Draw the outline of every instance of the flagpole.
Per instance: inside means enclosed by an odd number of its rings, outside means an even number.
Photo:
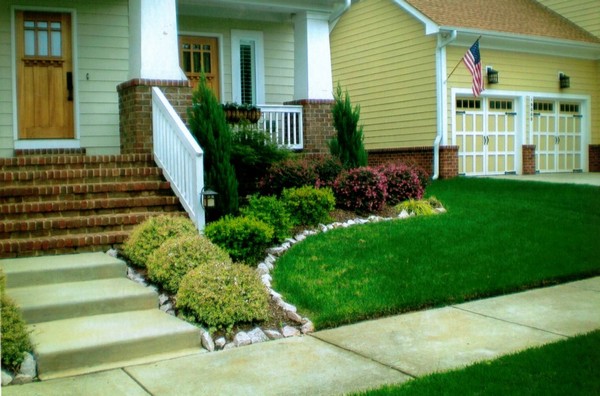
[[[451,72],[448,76],[446,80],[447,82],[452,75],[460,64],[461,63],[463,62],[463,58],[461,58],[455,66]],[[482,35],[481,34],[475,42],[479,41],[481,39]]]

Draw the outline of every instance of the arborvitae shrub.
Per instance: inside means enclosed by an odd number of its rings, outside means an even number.
[[[282,199],[291,214],[293,220],[296,225],[314,226],[329,221],[329,214],[335,207],[335,198],[331,189],[327,188],[318,189],[310,186],[298,187],[300,188],[285,189],[282,195]]]
[[[272,244],[274,232],[273,227],[260,220],[253,217],[237,217],[225,216],[217,221],[207,225],[205,229],[205,235],[214,243],[227,251],[233,260],[237,262],[243,262],[249,265],[255,266],[265,255],[265,250]]]
[[[149,258],[147,263],[148,273],[148,277],[154,282],[160,285],[167,291],[174,294],[178,291],[181,280],[190,270],[198,266],[217,263],[231,263],[230,257],[224,250],[210,242],[206,237],[198,235],[186,235],[178,237],[172,238],[164,242]]]
[[[231,162],[232,144],[231,130],[226,121],[223,109],[203,76],[192,98],[192,106],[188,111],[190,129],[204,152],[204,181],[206,186],[215,190],[219,195],[216,201],[216,207],[206,214],[217,217],[228,214],[235,214],[238,209],[238,184],[234,168]]]
[[[186,274],[182,280],[177,296],[177,306],[183,316],[212,329],[225,329],[230,330],[236,324],[263,321],[268,318],[268,293],[254,269],[240,264],[218,263],[213,263],[197,267]]]
[[[1,358],[2,366],[10,369],[16,371],[24,359],[24,353],[33,350],[31,345],[25,323],[18,308],[13,301],[3,294],[0,296],[1,312],[1,330],[0,334],[1,354]]]
[[[274,242],[280,242],[291,236],[291,231],[293,227],[293,223],[290,212],[284,202],[273,196],[259,196],[255,195],[250,197],[247,207],[240,209],[243,216],[256,218],[273,227],[274,231]]]
[[[192,221],[188,217],[160,215],[162,216],[153,217],[136,226],[131,233],[129,237],[123,245],[123,254],[135,265],[141,267],[145,267],[149,256],[167,240],[174,237],[184,235],[197,235],[198,232]]]
[[[348,92],[343,93],[340,83],[338,83],[334,99],[334,104],[332,108],[333,122],[335,128],[337,132],[336,136],[330,140],[329,145],[331,154],[339,158],[341,162],[346,169],[350,169],[367,165],[367,153],[363,144],[363,127],[358,125],[360,114],[360,106],[352,107]]]
[[[387,195],[387,181],[386,177],[378,168],[368,167],[361,167],[344,172],[339,176],[334,185],[334,190],[337,203],[341,208],[360,213],[371,213],[376,212],[382,209],[386,201]]]
[[[396,164],[390,163],[379,168],[382,173],[386,176],[387,182],[387,204],[392,206],[409,199],[422,199],[425,189],[425,188],[422,184],[417,167],[403,164]]]

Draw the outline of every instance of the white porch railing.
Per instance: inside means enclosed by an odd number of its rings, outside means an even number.
[[[296,150],[303,149],[303,108],[299,105],[259,105],[261,112],[261,117],[258,122],[259,128],[269,133],[273,141],[281,146]]]
[[[203,151],[173,108],[163,94],[157,87],[152,87],[153,151],[155,160],[178,197],[187,212],[199,231],[203,231],[205,224],[205,213],[201,203],[201,196],[204,185],[203,174]]]

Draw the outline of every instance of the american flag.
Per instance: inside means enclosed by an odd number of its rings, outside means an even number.
[[[463,61],[470,72],[472,76],[472,91],[475,97],[478,97],[484,89],[482,76],[481,65],[481,60],[479,48],[479,38],[470,48],[463,57]]]

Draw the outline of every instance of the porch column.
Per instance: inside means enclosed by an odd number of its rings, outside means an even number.
[[[294,16],[295,36],[295,78],[294,100],[333,99],[333,91],[332,71],[329,36],[329,14],[312,12],[302,12]]]
[[[129,0],[130,52],[129,79],[180,80],[186,79],[179,67],[176,4],[176,0]]]

